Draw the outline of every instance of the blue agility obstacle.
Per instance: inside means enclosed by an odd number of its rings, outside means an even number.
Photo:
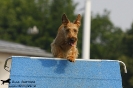
[[[10,79],[11,79],[10,83],[9,88],[33,88],[122,88],[122,80],[121,76],[120,69],[119,61],[115,60],[75,60],[77,61],[73,63],[68,61],[64,59],[49,58],[41,57],[28,57],[18,56],[14,56],[13,55],[12,60],[10,75]]]

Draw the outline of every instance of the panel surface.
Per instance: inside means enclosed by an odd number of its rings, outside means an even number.
[[[12,57],[12,63],[10,76],[11,82],[9,86],[9,88],[18,88],[22,87],[25,88],[29,87],[34,88],[122,88],[122,83],[120,71],[119,62],[117,61],[102,60],[100,61],[92,60],[88,61],[82,60],[75,60],[77,61],[73,63],[66,60],[63,60],[51,58],[45,58],[34,57],[34,59],[32,59],[29,57],[20,57],[14,56],[16,57]]]

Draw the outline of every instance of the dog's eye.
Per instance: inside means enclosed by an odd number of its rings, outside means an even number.
[[[66,32],[69,32],[70,30],[71,29],[66,29]]]

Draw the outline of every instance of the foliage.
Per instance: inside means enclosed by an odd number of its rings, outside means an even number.
[[[122,44],[123,44],[122,48],[123,54],[121,55],[122,56],[117,59],[121,60],[126,63],[128,73],[126,74],[128,75],[122,74],[122,76],[124,80],[123,81],[123,85],[125,85],[124,88],[132,88],[133,86],[133,68],[132,70],[133,64],[133,22],[131,25],[131,28],[126,31],[125,35],[122,40]]]
[[[95,58],[100,59],[117,59],[118,57],[121,53],[121,52],[120,48],[123,35],[123,33],[120,28],[114,26],[110,19],[109,18],[109,12],[105,11],[103,15],[102,16],[98,14],[94,16],[92,16],[91,27],[91,54],[90,54],[93,59]]]

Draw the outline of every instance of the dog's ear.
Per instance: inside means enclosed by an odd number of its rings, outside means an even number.
[[[70,22],[65,13],[64,15],[63,13],[62,18],[62,24],[66,25]]]
[[[79,13],[75,21],[74,20],[74,24],[77,24],[78,28],[81,24],[81,15]]]

